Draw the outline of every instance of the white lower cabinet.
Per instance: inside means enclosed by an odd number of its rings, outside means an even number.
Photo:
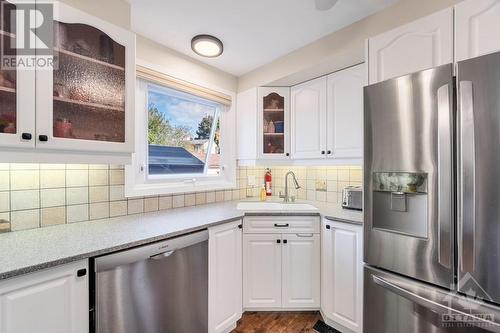
[[[235,222],[224,224],[209,228],[209,333],[217,333],[230,332],[236,325],[237,320],[241,318],[242,312],[242,221],[240,220]]]
[[[282,306],[286,308],[320,308],[320,234],[286,234],[283,235],[282,258]]]
[[[269,223],[269,229],[262,225],[260,227],[270,231],[266,233],[244,233],[243,238],[243,305],[245,309],[253,310],[306,309],[318,309],[320,305],[320,235],[316,232],[319,228],[310,228],[315,232],[309,233],[301,233],[293,232],[295,225],[303,225],[305,221],[309,224],[312,217],[290,217],[287,221],[283,221],[283,217],[279,217],[279,222],[272,218],[261,218],[258,223]],[[250,217],[245,219],[245,230],[253,230],[250,225],[257,217]],[[315,223],[319,225],[319,218],[315,218]],[[275,224],[285,227],[274,228]]]
[[[28,333],[39,332],[62,333],[89,333],[89,297],[88,260],[76,262],[5,280],[0,282],[0,333]]]
[[[326,322],[331,326],[339,325],[354,332],[362,332],[363,272],[362,243],[362,226],[332,221],[324,219],[322,223],[321,270],[321,288],[322,292],[321,305],[322,314]]]

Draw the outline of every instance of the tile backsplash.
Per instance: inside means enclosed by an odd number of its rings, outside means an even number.
[[[227,190],[144,197],[124,198],[124,167],[116,165],[12,164],[0,164],[0,233],[71,223],[184,207],[224,201],[237,200],[258,195],[264,182],[265,167],[239,167],[237,174],[237,188]],[[284,190],[284,174],[290,170],[295,172],[301,188],[297,191],[291,186],[291,194],[300,199],[335,203],[340,202],[342,187],[349,185],[362,185],[362,171],[360,167],[280,167],[271,167],[273,175],[273,196]],[[249,184],[249,180],[255,179],[255,185]]]

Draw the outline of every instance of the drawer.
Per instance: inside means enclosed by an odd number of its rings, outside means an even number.
[[[320,220],[319,216],[248,216],[244,217],[243,230],[244,233],[302,233],[315,234],[320,232]]]

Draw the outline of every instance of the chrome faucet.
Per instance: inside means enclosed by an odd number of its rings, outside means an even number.
[[[295,201],[295,197],[292,196],[292,197],[289,196],[288,183],[288,176],[291,175],[294,182],[295,188],[295,189],[299,189],[300,187],[300,185],[299,185],[295,175],[294,172],[290,171],[285,175],[285,192],[283,196],[281,192],[280,191],[279,197],[284,199],[284,203],[285,202]]]

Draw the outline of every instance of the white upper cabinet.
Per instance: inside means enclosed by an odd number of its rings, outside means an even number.
[[[500,0],[468,0],[460,3],[455,6],[455,57],[456,61],[460,61],[499,51],[500,51]]]
[[[288,309],[299,308],[320,308],[320,234],[283,234],[282,258],[283,286],[282,284],[283,297],[283,307]]]
[[[321,158],[326,155],[326,130],[327,98],[326,94],[327,84],[327,77],[323,77],[295,86],[291,88],[291,155],[293,159],[308,159]]]
[[[263,159],[289,159],[290,154],[289,149],[290,136],[289,131],[289,119],[290,109],[289,105],[290,89],[286,87],[260,87],[258,91],[258,158]]]
[[[329,75],[327,86],[328,107],[326,127],[327,137],[327,156],[331,158],[338,158],[361,159],[363,155],[363,88],[365,81],[365,65],[361,64]]]
[[[369,70],[369,84],[373,84],[381,81],[453,62],[453,8],[449,8],[369,39],[368,44]]]
[[[0,281],[0,333],[28,333],[39,332],[62,333],[89,333],[89,291],[88,268],[87,259],[79,262],[73,263],[10,279]]]
[[[224,224],[209,228],[209,333],[219,333],[226,332],[235,326],[237,321],[241,318],[242,312],[242,230],[241,226],[242,220],[235,222]]]

